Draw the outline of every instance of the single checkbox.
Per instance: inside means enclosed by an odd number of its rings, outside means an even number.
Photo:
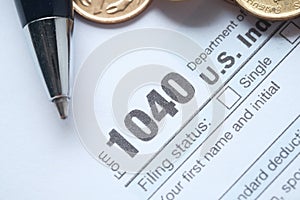
[[[241,96],[234,90],[229,86],[217,97],[219,98],[217,98],[220,103],[224,105],[227,109],[231,109],[241,98]]]
[[[280,33],[280,35],[292,44],[293,44],[299,39],[300,35],[300,27],[295,24],[294,22],[290,22]]]

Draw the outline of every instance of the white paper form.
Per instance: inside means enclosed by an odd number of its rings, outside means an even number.
[[[14,26],[3,33],[2,42],[7,48],[8,56],[3,56],[4,63],[9,66],[24,66],[20,69],[15,67],[3,68],[1,90],[10,95],[0,96],[2,113],[0,145],[0,199],[97,199],[101,198],[118,199],[235,199],[240,200],[249,199],[296,200],[300,198],[300,163],[299,158],[300,134],[300,118],[298,68],[300,25],[299,19],[281,22],[272,22],[258,19],[223,1],[195,1],[179,2],[155,1],[146,12],[136,19],[121,25],[96,25],[77,17],[74,32],[73,59],[77,76],[74,81],[72,118],[67,123],[56,120],[56,111],[47,101],[39,78],[34,69],[17,19],[13,20]],[[10,3],[10,11],[2,11],[13,19],[14,6]],[[8,33],[14,34],[18,40],[13,40]],[[6,87],[7,81],[12,89]],[[14,59],[17,50],[18,59]],[[14,49],[21,44],[20,49]],[[6,52],[4,47],[0,52]],[[17,82],[10,81],[17,78]]]

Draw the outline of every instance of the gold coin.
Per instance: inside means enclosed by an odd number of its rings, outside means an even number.
[[[255,15],[261,18],[272,20],[285,20],[289,19],[294,18],[300,15],[300,0],[236,0],[237,3],[250,12]]]
[[[73,0],[74,9],[78,13],[89,20],[100,23],[104,23],[109,24],[123,22],[133,18],[139,14],[146,9],[149,4],[150,4],[151,0]]]

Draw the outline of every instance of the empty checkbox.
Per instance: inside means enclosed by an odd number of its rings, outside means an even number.
[[[219,98],[217,98],[220,103],[224,105],[227,109],[231,109],[241,98],[241,96],[234,90],[229,86],[217,97]]]
[[[293,44],[299,39],[300,35],[300,27],[295,24],[296,23],[290,22],[280,33],[281,36],[283,37],[292,44]]]

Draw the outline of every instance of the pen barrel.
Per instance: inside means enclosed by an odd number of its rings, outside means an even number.
[[[27,37],[30,42],[30,45],[37,65],[40,69],[43,78],[50,98],[52,101],[57,98],[64,97],[69,98],[69,84],[70,62],[70,49],[71,31],[73,28],[73,20],[65,18],[59,17],[52,17],[50,18],[45,18],[41,20],[34,21],[25,26],[24,30],[27,34]]]
[[[73,11],[72,0],[15,0],[15,4],[20,18],[21,23],[23,27],[27,25],[29,23],[43,18],[52,17],[62,17],[66,18],[73,19]]]

